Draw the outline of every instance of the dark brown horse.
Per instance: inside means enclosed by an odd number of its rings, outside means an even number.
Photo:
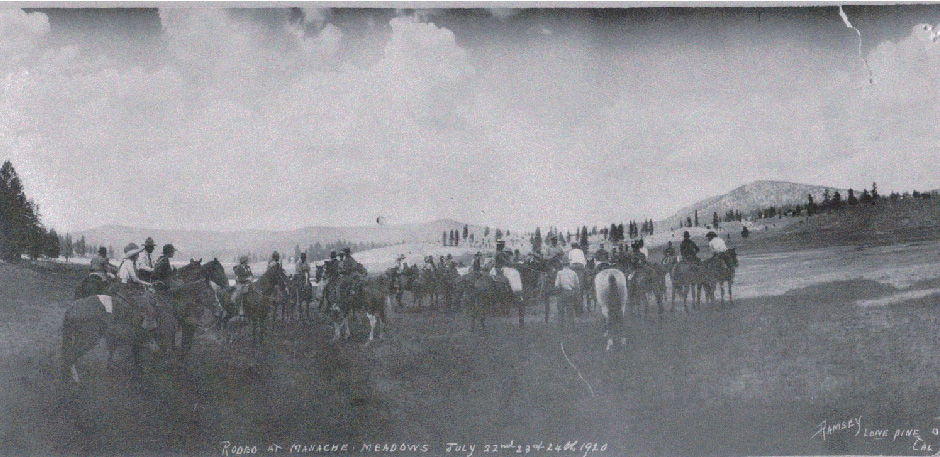
[[[463,278],[465,285],[462,299],[463,303],[462,307],[466,310],[467,314],[471,321],[471,333],[475,330],[477,321],[479,321],[482,334],[486,332],[485,321],[487,316],[496,315],[505,315],[513,306],[524,307],[521,303],[521,296],[514,293],[509,283],[499,281],[491,275],[472,271]]]
[[[102,279],[98,274],[91,274],[86,276],[77,288],[74,295],[74,300],[76,300],[94,295],[106,295],[110,285],[109,281]]]
[[[243,296],[245,315],[251,323],[252,346],[256,347],[262,345],[267,331],[267,322],[279,290],[286,286],[283,273],[279,268],[269,268],[259,279],[249,285]]]
[[[660,319],[663,319],[664,309],[663,303],[665,298],[666,286],[665,279],[666,271],[662,266],[649,263],[644,261],[629,262],[626,274],[628,279],[628,294],[631,306],[636,315],[643,315],[648,317],[651,299],[655,299]]]
[[[80,381],[74,364],[104,337],[107,341],[109,355],[108,360],[109,366],[116,348],[130,345],[135,368],[140,370],[139,357],[140,350],[152,336],[160,347],[161,360],[176,349],[181,360],[191,346],[193,331],[193,318],[205,308],[218,309],[218,302],[209,281],[208,269],[199,269],[194,276],[201,278],[192,282],[172,285],[166,290],[157,294],[146,292],[132,298],[115,289],[106,297],[95,295],[73,301],[66,311],[62,326],[61,371],[62,379],[68,379],[70,373],[75,382]],[[157,328],[149,332],[140,327],[141,317],[137,304],[131,300],[164,301],[168,306],[157,306]],[[177,327],[183,328],[183,343],[179,349],[174,347]],[[190,274],[191,270],[182,273]]]
[[[725,305],[725,285],[727,285],[729,304],[733,307],[733,300],[732,287],[735,274],[735,270],[738,266],[738,261],[735,249],[730,249],[726,252],[712,257],[703,262],[702,271],[702,277],[707,303],[715,303],[715,289],[720,287],[721,295],[721,306]]]
[[[691,294],[692,304],[694,310],[701,301],[701,274],[702,264],[695,262],[677,262],[674,257],[673,260],[663,265],[669,270],[672,285],[671,298],[672,310],[675,311],[677,295],[681,296],[685,310],[689,313],[689,297]]]
[[[331,293],[329,313],[333,322],[334,332],[333,343],[344,337],[348,339],[352,337],[349,322],[351,318],[364,317],[369,321],[370,331],[366,344],[370,343],[375,339],[377,332],[381,339],[383,328],[387,323],[387,317],[385,307],[387,299],[388,281],[387,277],[368,278],[361,275],[339,277],[336,287],[332,289]]]

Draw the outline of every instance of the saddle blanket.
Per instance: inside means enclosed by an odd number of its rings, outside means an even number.
[[[108,314],[113,313],[113,304],[112,297],[107,295],[97,295],[97,297],[105,309]]]

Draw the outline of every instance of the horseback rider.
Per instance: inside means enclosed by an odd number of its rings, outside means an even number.
[[[471,270],[476,273],[477,273],[481,272],[482,268],[482,252],[478,252],[474,255],[474,259],[473,261]]]
[[[343,248],[344,258],[340,266],[341,272],[347,275],[358,274],[365,274],[365,271],[362,265],[354,259],[351,253],[351,249],[348,247]]]
[[[663,264],[667,264],[674,261],[676,256],[676,252],[673,245],[672,241],[669,241],[666,247],[663,252]]]
[[[334,279],[339,276],[339,262],[337,258],[337,251],[330,251],[330,259],[324,262],[324,276],[328,282]]]
[[[155,242],[150,236],[145,240],[143,253],[142,251],[136,265],[138,278],[139,277],[145,281],[152,281],[152,277],[154,269],[153,253],[155,249]]]
[[[682,262],[689,262],[700,263],[701,261],[698,257],[698,253],[700,249],[695,242],[691,240],[690,232],[684,230],[683,240],[680,244],[680,254],[682,258]]]
[[[309,281],[310,275],[310,266],[307,260],[307,256],[305,252],[301,252],[300,256],[295,265],[295,273],[297,277],[304,281]]]
[[[245,292],[252,282],[253,275],[249,263],[249,258],[246,254],[239,258],[239,264],[234,267],[233,269],[236,276],[236,282],[231,299],[233,303],[238,304],[239,297]]]
[[[645,260],[649,259],[649,251],[647,247],[645,245],[644,240],[641,236],[637,242],[638,247],[638,251],[644,256],[644,260]]]
[[[716,257],[727,264],[727,260],[726,256],[727,254],[728,248],[724,240],[713,231],[711,231],[706,234],[706,239],[708,239],[709,245],[712,250],[713,254],[713,258]]]
[[[152,284],[139,278],[136,265],[139,255],[144,249],[133,243],[129,243],[124,249],[125,254],[118,268],[118,274],[119,282],[113,286],[113,295],[121,296],[132,305],[136,305],[143,316],[141,327],[148,331],[157,328],[156,319],[155,297],[152,292]]]
[[[171,244],[165,244],[162,249],[163,255],[159,257],[154,267],[152,279],[155,284],[155,286],[161,290],[165,290],[169,288],[169,283],[175,270],[170,263],[170,259],[175,255],[175,247]]]
[[[111,278],[115,277],[118,268],[111,264],[107,256],[107,248],[103,247],[99,247],[98,255],[91,260],[90,266],[92,271],[91,275],[101,279],[102,281],[107,282]]]
[[[610,258],[608,253],[605,248],[603,243],[601,243],[600,246],[594,255],[594,260],[598,263],[604,263],[608,262]]]

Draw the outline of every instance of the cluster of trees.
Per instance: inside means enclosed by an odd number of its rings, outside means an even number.
[[[872,182],[871,189],[862,189],[861,193],[857,193],[854,189],[848,189],[845,196],[838,190],[825,189],[822,195],[822,202],[817,202],[813,195],[809,193],[805,204],[791,204],[778,207],[774,206],[756,209],[752,214],[752,219],[757,219],[790,216],[788,217],[811,216],[823,212],[837,211],[847,207],[852,207],[862,205],[875,205],[886,200],[893,201],[904,200],[912,198],[917,199],[928,199],[939,196],[934,192],[920,192],[916,190],[902,193],[892,192],[886,197],[878,192],[877,183]]]
[[[577,243],[584,247],[588,245],[589,240],[589,236],[598,234],[599,232],[596,226],[590,230],[585,226],[581,226],[573,235],[569,230],[562,233],[555,227],[551,227],[543,239],[540,228],[536,228],[534,234],[530,236],[530,241],[533,251],[540,251],[543,245],[554,247],[560,246],[564,247],[573,243]]]
[[[14,167],[10,161],[5,161],[0,168],[0,259],[7,261],[15,261],[25,254],[35,259],[43,256],[58,257],[60,249],[59,238],[54,230],[48,231],[40,221],[39,208],[37,204],[26,196],[23,185]]]

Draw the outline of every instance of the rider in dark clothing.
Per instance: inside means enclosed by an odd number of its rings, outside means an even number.
[[[701,262],[697,255],[700,249],[695,242],[691,240],[689,231],[685,231],[683,236],[684,238],[680,245],[680,254],[684,262]]]
[[[173,268],[170,263],[170,258],[172,258],[175,252],[175,248],[171,243],[163,246],[163,255],[159,257],[154,266],[152,277],[154,283],[158,281],[162,283],[161,289],[167,288],[173,273]]]

